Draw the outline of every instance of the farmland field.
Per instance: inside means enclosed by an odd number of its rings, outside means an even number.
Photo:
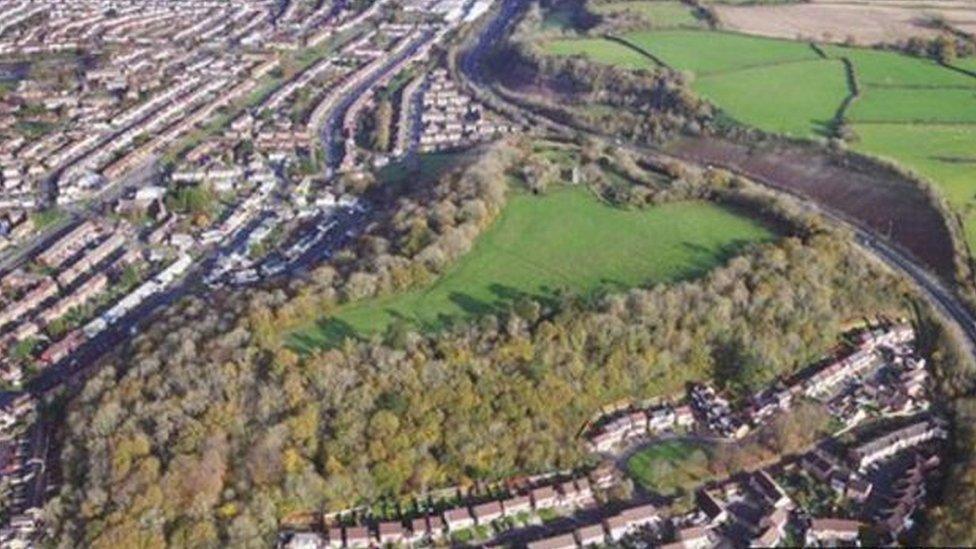
[[[860,83],[867,87],[893,86],[912,87],[961,87],[976,88],[976,78],[945,68],[930,60],[907,56],[888,51],[832,46],[823,46],[828,55],[835,57],[848,57],[855,66]]]
[[[553,40],[545,43],[545,48],[548,54],[563,56],[582,55],[594,62],[618,66],[633,70],[650,68],[655,64],[652,60],[636,51],[618,43],[601,38],[585,38],[583,39],[573,39]]]
[[[645,31],[627,34],[623,37],[629,42],[654,54],[676,69],[693,71],[699,76],[717,72],[725,72],[750,67],[795,61],[821,59],[807,44],[787,41],[746,36],[728,33],[686,30],[667,31]]]
[[[849,144],[856,150],[892,161],[912,170],[934,183],[963,217],[965,235],[971,247],[976,247],[976,183],[973,179],[976,136],[976,76],[965,73],[965,68],[976,68],[973,58],[957,60],[957,71],[929,60],[889,51],[829,45],[822,47],[829,59],[822,59],[807,43],[704,30],[649,30],[625,34],[624,39],[674,68],[691,72],[690,86],[736,121],[773,133],[812,138],[828,136],[832,121],[850,90],[841,59],[849,59],[862,94],[843,115],[858,137]],[[925,214],[916,213],[892,197],[884,198],[891,201],[890,211],[900,211],[910,219],[926,218],[925,229],[904,228],[903,243],[934,265],[945,265],[945,252],[929,238],[945,238],[943,230]],[[881,227],[890,222],[886,214],[850,211]],[[821,194],[831,200],[838,198],[843,189],[834,188]],[[611,56],[604,55],[604,62],[614,62]],[[580,43],[583,51],[593,46]],[[561,47],[570,48],[566,40]]]
[[[976,123],[976,89],[966,89],[944,88],[919,90],[914,88],[867,88],[862,98],[853,104],[848,117],[855,122],[932,122],[955,123]]]
[[[504,309],[516,297],[527,294],[543,299],[553,297],[558,288],[585,294],[603,289],[617,290],[647,284],[689,278],[708,271],[746,243],[767,240],[773,235],[760,224],[713,204],[696,202],[670,204],[645,210],[625,210],[605,205],[585,190],[563,188],[540,197],[523,193],[514,194],[499,219],[476,243],[473,249],[439,280],[427,288],[347,306],[313,328],[294,335],[293,342],[299,348],[335,345],[345,337],[382,332],[397,318],[423,329],[438,329],[457,319]]]
[[[701,27],[705,24],[694,15],[686,4],[677,1],[667,0],[639,0],[627,2],[616,2],[605,4],[597,4],[593,6],[593,11],[600,14],[627,12],[636,13],[656,28],[679,27]]]
[[[830,124],[840,104],[849,93],[843,64],[837,60],[817,60],[813,61],[773,65],[702,77],[694,81],[694,88],[737,120],[767,131],[795,136],[824,135],[829,133]],[[756,98],[756,82],[762,82],[761,101]]]

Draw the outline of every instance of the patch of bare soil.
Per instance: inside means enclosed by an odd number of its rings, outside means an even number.
[[[929,1],[923,3],[895,2],[817,2],[774,5],[714,5],[715,10],[723,27],[745,33],[779,38],[842,42],[851,39],[858,45],[899,42],[911,37],[934,37],[941,31],[931,25],[933,16],[940,16],[949,22],[967,20],[976,15],[976,4],[969,2]]]
[[[940,213],[914,183],[893,171],[866,161],[862,162],[805,146],[781,143],[753,147],[719,138],[688,137],[677,140],[669,146],[669,151],[679,157],[701,164],[725,168],[750,178],[805,197],[847,216],[885,235],[942,275],[952,278],[954,266],[953,251],[950,233]]]

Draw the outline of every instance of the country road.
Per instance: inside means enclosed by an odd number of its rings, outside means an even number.
[[[562,136],[577,136],[582,134],[613,147],[622,147],[638,154],[666,160],[679,160],[700,166],[707,164],[718,167],[749,179],[779,194],[792,196],[810,211],[818,214],[838,227],[846,229],[854,235],[856,244],[866,253],[905,277],[947,322],[955,325],[964,337],[970,354],[976,357],[976,318],[959,296],[918,261],[886,239],[861,223],[805,196],[791,191],[779,182],[744,174],[730,166],[719,165],[714,162],[705,163],[689,156],[677,157],[658,148],[622,141],[614,136],[594,132],[587,128],[569,126],[532,110],[495,87],[486,79],[483,67],[486,56],[514,21],[518,12],[526,6],[525,0],[503,0],[502,4],[490,15],[492,19],[484,24],[478,36],[469,41],[468,49],[460,53],[457,75],[463,80],[463,84],[478,97],[489,99],[492,107],[498,108],[505,115],[530,121],[535,128],[544,128]]]

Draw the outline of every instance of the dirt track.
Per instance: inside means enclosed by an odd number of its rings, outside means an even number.
[[[802,195],[859,221],[885,235],[942,275],[951,278],[954,270],[953,250],[950,235],[942,216],[929,202],[923,192],[910,181],[888,170],[841,163],[826,153],[798,145],[771,145],[753,149],[748,146],[716,138],[684,138],[672,144],[668,150],[677,156],[701,163],[727,168],[747,176]]]

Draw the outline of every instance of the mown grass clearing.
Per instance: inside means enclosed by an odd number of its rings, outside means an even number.
[[[728,71],[757,66],[796,61],[821,59],[807,44],[782,40],[761,38],[721,32],[682,30],[646,31],[626,34],[624,38],[629,42],[655,55],[676,69],[693,71],[700,76],[711,73]]]
[[[631,456],[627,463],[627,471],[645,489],[664,495],[676,495],[688,487],[693,486],[710,476],[708,468],[710,460],[706,450],[702,446],[688,442],[678,441],[670,441],[652,445]]]
[[[930,60],[903,55],[896,52],[835,46],[823,46],[824,52],[833,57],[847,57],[855,65],[860,83],[867,87],[893,86],[912,87],[965,87],[976,88],[976,78],[946,68]],[[925,90],[918,90],[921,95]]]
[[[585,38],[583,39],[563,39],[548,41],[544,44],[545,51],[551,55],[566,56],[581,55],[594,62],[612,65],[632,70],[652,68],[655,64],[652,60],[638,52],[621,44],[602,38]]]
[[[503,310],[519,297],[526,295],[545,300],[554,298],[559,290],[587,294],[605,289],[620,290],[641,285],[690,278],[707,272],[748,243],[772,239],[771,232],[755,221],[713,204],[701,202],[669,204],[645,210],[624,210],[607,205],[582,188],[560,188],[541,197],[515,192],[497,222],[482,235],[468,254],[434,284],[426,288],[346,306],[313,327],[293,334],[292,343],[300,349],[337,345],[345,338],[381,333],[397,319],[423,330],[438,330],[455,321]]]
[[[860,99],[854,103],[847,116],[854,122],[911,122],[976,123],[976,89],[941,88],[937,89],[891,88],[867,88]]]
[[[754,68],[698,78],[693,84],[694,88],[735,119],[745,124],[755,126],[766,131],[800,137],[820,135],[829,135],[832,121],[840,104],[848,94],[845,71],[842,62],[835,60],[817,60],[808,62],[793,63]],[[757,82],[762,82],[761,88],[757,89]]]
[[[675,28],[679,27],[696,28],[703,27],[705,23],[694,15],[688,5],[681,2],[668,0],[637,0],[639,1],[619,2],[593,5],[591,9],[597,14],[622,13],[628,13],[635,14],[641,17],[655,28]]]

